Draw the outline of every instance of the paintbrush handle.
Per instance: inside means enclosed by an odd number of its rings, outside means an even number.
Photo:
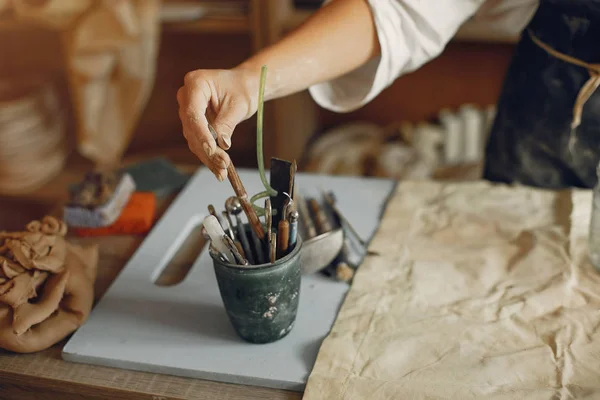
[[[228,178],[234,191],[240,202],[243,210],[247,216],[250,226],[258,238],[262,241],[266,237],[261,223],[249,200],[247,193],[239,176],[232,162],[231,161],[228,170]]]
[[[279,258],[285,256],[287,252],[289,243],[289,224],[288,220],[282,219],[279,223],[278,227],[277,236],[277,254]]]

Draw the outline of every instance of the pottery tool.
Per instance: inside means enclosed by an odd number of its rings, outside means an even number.
[[[273,212],[273,226],[278,226],[280,220],[285,217],[283,214],[283,207],[287,197],[285,193],[289,192],[291,183],[289,178],[293,176],[292,171],[292,164],[291,162],[275,158],[271,158],[270,171],[270,185],[277,192],[277,196],[272,196],[271,200]]]
[[[288,247],[290,251],[295,247],[297,240],[298,222],[299,216],[297,210],[292,210],[288,212],[289,232],[289,236]]]
[[[327,216],[321,208],[317,200],[313,198],[309,198],[308,202],[310,209],[315,220],[315,224],[317,228],[317,232],[320,234],[325,233],[332,230],[332,228]]]
[[[211,244],[209,247],[209,251],[212,257],[219,259],[223,262],[225,263],[229,263],[229,262],[224,254],[217,251],[215,247]]]
[[[209,214],[213,215],[214,216],[218,219],[218,216],[214,207],[212,204],[209,204],[207,208],[208,208]]]
[[[252,230],[261,241],[265,239],[265,233],[258,217],[249,200],[249,197],[243,184],[232,161],[231,160],[227,170],[228,178],[233,189],[241,205],[241,207],[247,217]],[[209,130],[216,142],[217,140],[217,134],[211,124],[208,124]]]
[[[267,232],[267,243],[271,243],[272,227],[272,209],[271,202],[270,198],[266,198],[265,201],[265,208],[264,206],[265,214],[265,224]]]
[[[256,236],[255,232],[251,230],[250,233],[254,248],[255,251],[256,261],[259,264],[267,263],[268,261],[268,257],[264,254],[265,252],[263,248],[263,242]]]
[[[156,214],[156,196],[151,192],[144,193],[140,192],[134,192],[131,196],[127,204],[115,222],[109,226],[94,228],[86,228],[70,227],[70,230],[77,235],[83,237],[99,236],[145,234],[152,228]]]
[[[273,263],[276,261],[277,257],[277,236],[278,236],[277,232],[273,232],[269,246],[270,262]]]
[[[232,254],[233,254],[236,264],[241,265],[248,265],[248,261],[241,255],[233,241],[229,236],[225,235],[223,235],[223,240]]]
[[[168,269],[198,227],[207,213],[206,205],[211,203],[218,209],[231,194],[230,184],[218,184],[208,168],[200,168],[143,240],[96,306],[86,322],[69,338],[60,355],[68,361],[103,366],[259,387],[277,388],[302,392],[312,369],[323,340],[329,333],[348,290],[348,285],[320,274],[303,275],[299,295],[299,305],[295,327],[284,340],[264,345],[255,346],[242,342],[233,329],[224,308],[208,246],[199,255],[183,281],[175,286],[160,286],[155,283],[163,271]],[[382,211],[390,194],[394,193],[395,182],[391,180],[349,176],[322,176],[298,172],[295,177],[297,194],[320,198],[318,187],[326,184],[326,190],[333,190],[338,197],[337,206],[365,239],[371,238],[377,230]],[[237,169],[249,193],[258,193],[263,187],[255,169]],[[302,242],[301,256],[303,265],[308,265],[313,254],[319,254],[318,243]],[[265,299],[264,307],[269,307],[269,302]],[[297,247],[305,236],[299,237]]]
[[[208,215],[210,216],[205,217],[203,224],[205,228],[207,233],[210,237],[211,243],[217,251],[225,256],[229,263],[233,262],[234,258],[226,244],[223,240],[223,236],[225,233],[216,217],[212,215]]]
[[[277,257],[280,258],[286,255],[289,245],[289,222],[284,218],[279,221],[277,236]]]
[[[236,226],[239,240],[242,246],[243,251],[250,264],[255,264],[255,263],[246,233],[240,215],[242,211],[242,207],[238,198],[234,196],[232,196],[226,199],[225,206],[228,214],[233,215],[236,220]]]
[[[228,230],[227,222],[223,217],[223,216],[217,213],[213,205],[209,204],[207,208],[208,208],[209,214],[212,215],[217,218],[217,219],[224,230],[228,235],[230,230],[229,228]]]
[[[309,212],[305,199],[299,195],[297,195],[297,200],[296,202],[302,224],[305,231],[306,236],[306,240],[307,240],[316,236],[317,232]]]
[[[336,199],[335,195],[332,191],[326,192],[322,190],[321,191],[324,199],[333,212],[333,213],[339,220],[341,225],[342,223],[349,229],[353,236],[356,241],[363,247],[367,246],[363,240],[358,234],[356,230],[347,218],[343,214],[336,204]]]
[[[231,239],[235,239],[235,235],[233,231],[232,227],[230,223],[230,219],[228,217],[228,213],[224,211],[219,215],[217,215],[219,221],[228,235]]]
[[[246,258],[245,253],[242,246],[240,242],[236,240],[235,242],[234,240],[234,245],[235,245],[238,251],[243,258]]]
[[[295,191],[295,175],[297,171],[297,164],[295,159],[294,159],[291,164],[290,171],[289,186],[288,193],[291,199],[294,199]]]

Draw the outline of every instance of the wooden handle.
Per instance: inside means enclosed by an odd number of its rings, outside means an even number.
[[[252,228],[256,235],[261,241],[266,237],[262,225],[249,200],[247,193],[235,168],[232,161],[227,169],[228,173],[228,178],[235,193],[238,198]]]
[[[277,245],[276,247],[277,233],[275,232],[274,231],[271,238],[271,242],[269,243],[270,257],[270,262],[273,263],[276,261],[276,255]]]
[[[285,256],[287,252],[289,239],[289,222],[286,220],[281,220],[278,225],[277,246],[277,254],[279,258]]]
[[[309,199],[309,205],[314,216],[317,227],[318,232],[321,234],[327,232],[329,232],[332,228],[327,217],[323,211],[320,207],[316,199]]]
[[[246,256],[243,248],[241,243],[240,242],[236,240],[234,243],[238,251],[242,256],[242,257],[246,258]]]

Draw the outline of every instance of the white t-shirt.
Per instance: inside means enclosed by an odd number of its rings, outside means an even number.
[[[495,31],[502,30],[508,33],[518,33],[525,27],[538,7],[538,0],[368,0],[373,16],[381,49],[381,55],[359,68],[336,79],[309,87],[309,91],[315,101],[324,108],[338,112],[349,112],[361,107],[372,100],[399,77],[415,70],[439,55],[464,22],[473,18],[493,25]]]

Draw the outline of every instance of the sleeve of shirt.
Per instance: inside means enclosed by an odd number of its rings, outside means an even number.
[[[440,54],[461,25],[475,13],[485,0],[368,0],[372,13],[381,49],[380,55],[359,68],[333,80],[312,86],[308,89],[316,103],[326,109],[337,112],[349,112],[359,108],[369,102],[401,75],[414,71]]]

